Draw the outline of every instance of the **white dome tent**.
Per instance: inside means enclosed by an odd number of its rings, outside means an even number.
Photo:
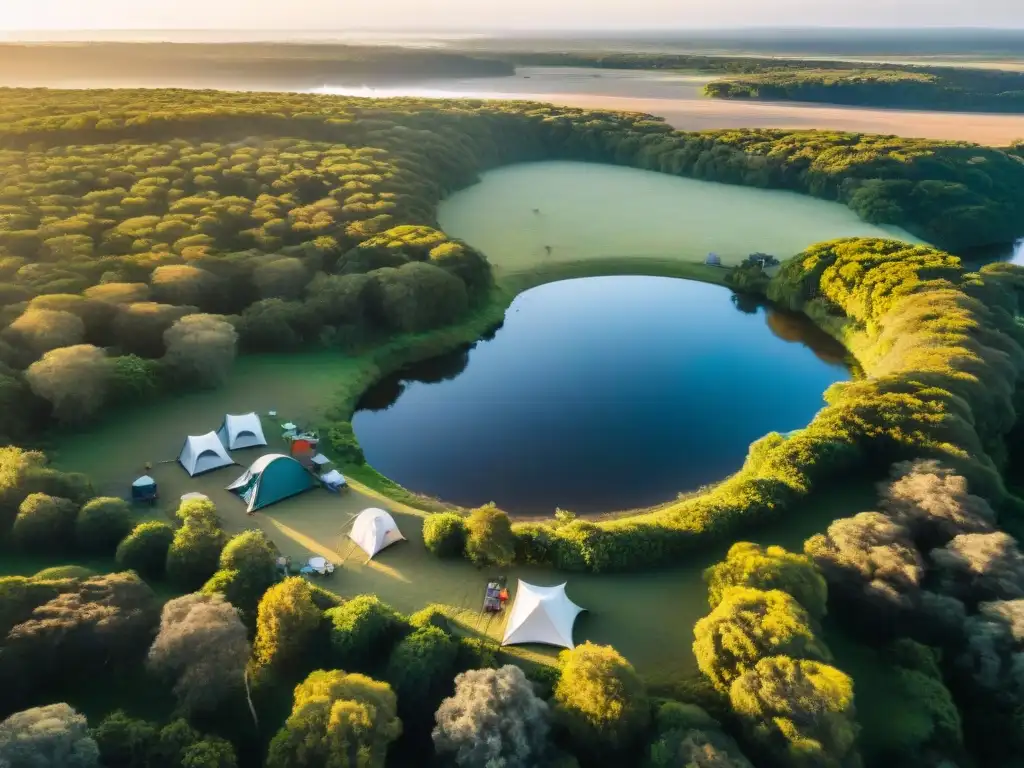
[[[226,414],[223,423],[217,433],[218,437],[228,450],[234,450],[267,445],[260,419],[256,412],[239,415]]]
[[[537,586],[518,580],[515,599],[507,622],[505,634],[501,645],[536,643],[558,646],[573,649],[574,645],[572,637],[573,626],[576,618],[584,609],[574,603],[567,597],[565,584],[549,587]]]
[[[390,545],[405,539],[392,516],[386,511],[376,508],[368,508],[359,513],[353,523],[349,537],[372,558],[380,551]]]
[[[178,457],[179,462],[191,477],[226,466],[232,465],[235,463],[228,454],[216,433],[212,431],[204,435],[187,437]]]

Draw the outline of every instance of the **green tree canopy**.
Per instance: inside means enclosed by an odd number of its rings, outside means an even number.
[[[397,715],[396,697],[388,685],[359,674],[347,674],[339,670],[314,672],[296,688],[292,713],[271,743],[266,765],[270,768],[384,768],[388,746],[402,733],[402,724]]]

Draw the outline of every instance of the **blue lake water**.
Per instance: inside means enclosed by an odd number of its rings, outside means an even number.
[[[831,383],[848,378],[841,347],[803,318],[743,302],[726,288],[685,280],[649,277],[603,277],[560,281],[529,290],[516,298],[498,332],[467,350],[420,364],[383,381],[366,394],[352,423],[370,464],[407,488],[469,507],[493,501],[512,514],[550,514],[557,506],[583,514],[653,505],[727,476],[740,467],[752,441],[773,430],[784,432],[804,426],[823,405],[822,393]]]

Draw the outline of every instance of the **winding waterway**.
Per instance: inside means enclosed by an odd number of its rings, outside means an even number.
[[[728,289],[692,281],[649,277],[604,277],[555,282],[523,293],[509,306],[503,328],[471,349],[417,366],[384,380],[367,393],[352,421],[357,436],[372,466],[408,488],[470,507],[492,501],[514,514],[550,514],[557,506],[583,514],[652,505],[724,478],[741,466],[750,442],[773,430],[784,432],[804,426],[823,404],[822,393],[831,383],[847,378],[842,348],[803,319],[739,301]]]

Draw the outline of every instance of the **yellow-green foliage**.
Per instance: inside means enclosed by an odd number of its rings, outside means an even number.
[[[711,614],[697,622],[694,628],[695,641],[693,647],[698,666],[718,690],[727,692],[731,683],[765,656],[776,655],[827,661],[831,658],[828,649],[816,639],[810,617],[795,599],[785,592],[775,589],[767,591],[745,587],[733,587],[726,590]]]
[[[617,750],[626,748],[645,731],[650,719],[649,705],[644,685],[630,664],[615,649],[586,642],[572,650],[563,652],[560,657],[563,667],[554,695],[557,713],[563,719],[577,748],[584,752],[600,754],[602,750]]]
[[[786,765],[804,767],[852,768],[860,764],[856,754],[857,725],[855,721],[854,692],[851,678],[836,668],[815,661],[797,660],[784,656],[765,657],[734,681],[729,691],[730,703],[734,712],[745,720],[750,737]]]
[[[259,603],[257,617],[257,630],[253,650],[252,668],[258,673],[286,668],[298,661],[305,652],[311,636],[319,626],[322,616],[314,601],[308,582],[299,577],[292,577],[270,587],[263,595]]]
[[[686,498],[650,513],[587,525],[586,535],[571,526],[549,527],[541,533],[536,524],[518,524],[520,552],[526,557],[595,570],[634,568],[671,560],[708,537],[720,537],[757,518],[780,514],[820,484],[863,468],[882,470],[894,461],[935,457],[969,479],[972,493],[988,498],[997,507],[1008,499],[990,449],[998,445],[1017,420],[1013,397],[1024,362],[1024,332],[1015,320],[1024,282],[1015,266],[965,273],[956,258],[936,250],[891,240],[849,238],[818,244],[785,263],[768,287],[769,298],[794,309],[803,309],[843,340],[863,368],[864,377],[831,386],[824,395],[827,404],[807,427],[787,438],[772,434],[754,444],[742,469],[708,493]]]
[[[804,555],[792,553],[778,546],[763,547],[749,542],[739,542],[731,547],[725,560],[707,569],[704,576],[709,588],[708,599],[712,608],[716,608],[722,601],[726,590],[739,586],[765,590],[778,589],[791,595],[815,619],[820,619],[826,614],[827,587],[824,579],[810,559]]]
[[[291,768],[295,766],[331,766],[335,768],[382,768],[385,762],[388,745],[402,733],[402,722],[398,719],[396,696],[388,685],[360,674],[350,674],[337,670],[325,671],[312,672],[295,690],[294,705],[290,716],[271,743],[266,765],[270,768]]]
[[[494,565],[500,567],[508,566],[513,560],[515,542],[508,515],[493,504],[489,504],[473,510],[465,521],[466,539],[465,549],[470,560],[479,565]]]

